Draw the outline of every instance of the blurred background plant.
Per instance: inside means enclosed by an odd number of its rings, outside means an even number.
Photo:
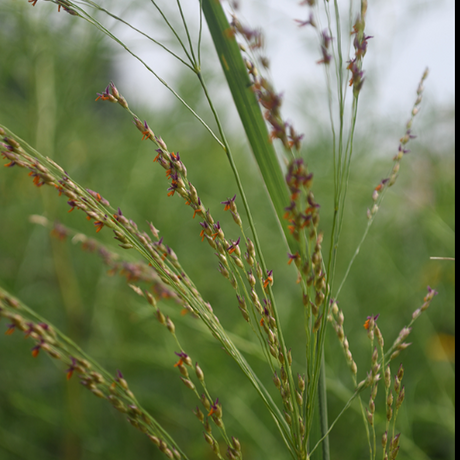
[[[166,196],[167,183],[152,162],[151,153],[124,112],[108,104],[94,104],[95,94],[113,80],[125,97],[136,91],[124,85],[117,62],[119,50],[94,28],[63,13],[57,14],[52,3],[33,8],[24,1],[6,0],[0,6],[0,121],[60,164],[81,183],[127,210],[136,222],[152,221],[179,257],[204,298],[212,304],[225,328],[241,337],[241,345],[254,369],[267,381],[272,378],[234,304],[234,293],[218,273],[214,253],[197,242],[197,223],[183,216],[183,203]],[[417,121],[410,155],[405,161],[397,184],[387,195],[386,200],[341,293],[340,307],[346,312],[347,336],[353,335],[352,352],[359,369],[369,368],[368,340],[362,326],[365,316],[380,313],[379,326],[388,342],[408,323],[428,283],[440,293],[428,314],[421,316],[411,335],[412,347],[404,355],[406,398],[399,417],[402,459],[454,459],[454,311],[453,306],[454,262],[429,259],[433,256],[454,257],[453,106],[438,106],[432,100]],[[110,370],[122,369],[139,400],[197,458],[214,458],[211,451],[198,434],[201,428],[191,410],[197,404],[178,378],[170,358],[176,345],[155,319],[151,310],[136,297],[121,277],[111,277],[99,259],[75,245],[51,238],[47,229],[30,223],[27,216],[38,213],[86,233],[89,225],[74,213],[67,216],[68,205],[51,190],[35,189],[22,170],[2,171],[0,182],[0,284],[57,326]],[[128,429],[124,418],[80,387],[77,381],[66,382],[51,360],[29,356],[30,343],[18,335],[7,336],[0,334],[0,452],[1,459],[34,458],[84,459],[107,458],[161,458],[161,453],[135,430]],[[181,322],[178,309],[166,304],[162,308],[179,326],[183,345],[199,351],[201,365],[214,371],[207,373],[208,384],[226,402],[226,428],[238,437],[248,458],[286,458],[281,440],[253,390],[213,339],[189,318]],[[212,206],[214,219],[227,220],[220,202],[236,193],[225,156],[198,122],[173,99],[143,106],[139,96],[135,108],[174,151],[179,151],[202,198]],[[359,120],[348,202],[337,269],[340,280],[363,232],[372,191],[389,167],[407,116],[396,122]],[[298,314],[303,308],[294,268],[286,265],[286,253],[262,183],[239,127],[234,127],[231,141],[269,267],[280,267],[273,287],[291,346],[301,341],[302,328],[298,326]],[[309,169],[315,173],[315,198],[322,205],[322,226],[327,229],[332,218],[332,185],[328,133],[324,128],[304,139],[303,150]],[[358,405],[354,403],[332,432],[331,458],[367,459],[367,445]],[[351,376],[336,339],[330,332],[326,345],[329,415],[333,419],[351,395]],[[197,83],[188,74],[175,72],[172,83],[185,100],[202,115],[205,105]],[[220,92],[220,68],[212,63],[207,70],[214,91]],[[143,2],[133,1],[124,13],[133,17],[143,13]],[[216,97],[221,113],[227,110],[224,96]],[[311,115],[295,122],[298,129],[311,121]],[[111,245],[112,235],[100,232],[100,240]],[[205,52],[213,53],[211,43],[204,41]],[[158,25],[158,34],[167,33]]]

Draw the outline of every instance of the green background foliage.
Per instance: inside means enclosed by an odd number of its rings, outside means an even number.
[[[217,271],[218,263],[210,247],[200,241],[199,221],[178,197],[167,197],[168,184],[162,169],[152,162],[155,154],[150,143],[143,143],[129,116],[117,106],[94,100],[111,79],[125,96],[130,90],[118,84],[115,46],[88,25],[65,14],[57,14],[52,4],[37,5],[33,10],[24,2],[6,2],[0,4],[0,121],[61,166],[83,186],[97,191],[141,226],[152,220],[227,330],[234,334],[252,366],[266,382],[273,377],[260,358],[260,351],[239,312],[233,290]],[[450,130],[450,108],[427,106],[413,127],[417,138],[403,161],[398,182],[390,190],[338,301],[345,315],[345,328],[361,381],[370,367],[370,346],[362,325],[367,315],[380,313],[379,325],[388,346],[421,304],[428,284],[439,292],[428,311],[417,321],[410,337],[412,344],[393,364],[393,374],[404,361],[406,397],[398,422],[402,435],[400,458],[445,460],[454,458],[454,360],[449,340],[454,340],[453,261],[430,260],[430,256],[454,257],[454,195],[451,132],[440,145],[429,140],[438,138],[441,113]],[[24,170],[1,168],[0,175],[0,284],[58,327],[111,372],[121,369],[142,405],[156,417],[193,458],[214,458],[201,433],[201,426],[192,413],[197,402],[180,381],[175,364],[174,343],[146,303],[132,292],[122,277],[111,277],[97,255],[82,251],[80,245],[51,239],[48,230],[28,222],[31,214],[43,215],[94,237],[94,228],[77,210],[69,215],[66,200],[48,187],[35,188]],[[0,333],[0,457],[5,460],[41,458],[78,459],[162,458],[162,454],[105,402],[84,391],[75,377],[67,383],[63,366],[41,355],[35,359],[29,354],[32,343],[16,333],[9,337]],[[223,404],[227,430],[241,440],[246,459],[288,458],[270,417],[248,382],[215,340],[189,315],[182,317],[176,304],[164,302],[159,307],[175,321],[183,346],[205,371],[208,385]],[[230,238],[239,231],[220,203],[236,193],[225,155],[194,118],[174,101],[160,107],[132,106],[184,161],[190,180]],[[287,342],[302,373],[302,304],[294,267],[287,266],[287,252],[261,180],[240,129],[230,138],[258,231],[268,267],[274,269],[274,289]],[[341,279],[365,227],[372,192],[390,166],[406,121],[402,118],[396,131],[377,119],[374,126],[361,119],[337,267],[337,280]],[[321,134],[304,141],[303,154],[315,178],[313,190],[321,208],[321,225],[327,238],[332,216],[332,188],[329,138]],[[351,394],[352,381],[338,342],[329,328],[326,344],[327,380],[329,395],[329,420],[333,420]],[[364,459],[368,455],[363,424],[355,403],[341,419],[331,435],[331,458]],[[195,82],[185,73],[174,77],[180,94],[197,110],[204,107]],[[377,433],[384,431],[384,403],[382,393],[377,398]],[[105,228],[96,237],[116,251],[111,233]],[[387,142],[377,144],[367,133],[376,130]],[[299,131],[308,119],[294,121]],[[126,250],[122,255],[135,260],[137,255]]]

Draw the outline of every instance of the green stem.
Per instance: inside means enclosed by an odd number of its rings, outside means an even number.
[[[318,391],[319,411],[321,430],[323,442],[322,447],[323,456],[323,460],[329,460],[330,456],[329,439],[327,435],[328,431],[327,399],[326,377],[325,372],[325,362],[324,351],[323,349],[321,359],[321,363],[318,386]]]

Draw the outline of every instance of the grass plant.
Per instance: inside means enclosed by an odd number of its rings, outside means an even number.
[[[108,133],[112,122],[130,126],[128,146],[149,144],[153,164],[145,176],[154,178],[153,190],[143,184],[142,192],[150,209],[167,197],[166,213],[152,215],[106,196],[102,183],[112,181],[110,162],[117,154],[117,146],[92,168],[92,177],[80,177],[77,167],[69,173],[68,158],[59,154],[53,140],[57,132],[56,99],[37,78],[37,99],[43,110],[37,123],[37,145],[33,146],[1,119],[1,152],[7,169],[27,171],[34,186],[52,191],[44,197],[46,215],[32,214],[30,222],[51,232],[58,293],[69,322],[84,325],[80,304],[106,304],[104,296],[95,299],[79,290],[70,256],[63,248],[69,240],[100,259],[110,274],[125,277],[131,292],[110,299],[111,307],[137,318],[134,333],[142,333],[139,355],[133,352],[133,338],[125,337],[112,344],[113,312],[104,317],[104,307],[90,314],[98,331],[90,341],[75,327],[61,327],[62,318],[50,319],[29,296],[23,300],[13,284],[0,288],[0,316],[8,337],[22,334],[33,343],[31,355],[39,360],[47,354],[57,365],[45,371],[66,376],[69,386],[76,380],[142,434],[135,443],[151,443],[159,449],[142,451],[141,457],[180,459],[209,458],[292,458],[298,460],[338,458],[333,428],[350,419],[361,445],[340,458],[424,459],[428,456],[400,429],[400,413],[410,390],[406,383],[404,358],[410,362],[411,331],[438,293],[435,279],[411,301],[411,315],[392,321],[393,310],[366,308],[367,314],[348,326],[347,285],[377,219],[385,198],[399,180],[401,165],[411,160],[408,148],[415,136],[414,123],[420,109],[428,69],[421,76],[406,124],[394,136],[397,145],[385,176],[365,193],[369,204],[351,249],[341,250],[350,209],[357,210],[349,201],[356,153],[356,127],[365,75],[365,58],[372,39],[366,28],[367,0],[351,4],[347,19],[341,17],[338,1],[303,1],[307,20],[297,19],[297,26],[315,31],[319,52],[316,65],[323,67],[331,134],[321,162],[329,173],[329,202],[317,191],[316,170],[310,170],[308,152],[302,149],[302,133],[282,116],[282,97],[270,80],[263,33],[240,21],[236,6],[225,12],[222,2],[207,0],[196,1],[196,15],[190,19],[178,0],[174,20],[163,2],[142,2],[142,9],[154,11],[169,39],[152,36],[131,25],[123,13],[114,14],[107,2],[51,0],[54,5],[28,0],[34,10],[47,9],[46,21],[69,13],[72,29],[88,25],[112,40],[138,61],[169,90],[208,137],[197,149],[215,151],[199,166],[183,145],[179,154],[173,129],[163,134],[160,120],[149,121],[114,82],[94,89],[96,110],[102,110],[108,124],[99,130]],[[260,178],[247,166],[238,166],[237,142],[232,142],[207,79],[203,30],[207,26]],[[127,27],[180,62],[203,96],[206,107],[190,102],[158,74],[162,64],[150,65],[117,35],[120,26]],[[153,384],[154,403],[150,403],[144,387],[128,377],[131,358],[150,356],[162,370],[154,378],[168,381],[160,388]],[[250,203],[255,184],[266,192],[264,210],[272,228],[268,242],[257,205]],[[66,202],[67,210],[88,220],[72,229],[65,212],[52,203],[56,195]],[[83,397],[69,389],[69,417],[85,423],[74,403]],[[206,186],[222,171],[232,179],[220,189]],[[348,387],[332,376],[342,364],[348,370]],[[42,53],[44,74],[41,81],[53,74],[51,58]],[[60,458],[93,458],[78,447],[73,457],[69,450]],[[79,443],[84,431],[64,444],[68,446]],[[103,148],[106,135],[88,147]],[[13,180],[30,190],[19,173]],[[148,367],[137,376],[150,381]],[[179,249],[168,242],[179,234]],[[120,180],[126,180],[126,166],[121,166]],[[340,365],[335,358],[340,349],[344,359]],[[217,283],[213,294],[204,285]],[[171,215],[181,219],[169,226]],[[154,331],[154,337],[145,336],[145,330]],[[110,233],[116,241],[101,237]]]

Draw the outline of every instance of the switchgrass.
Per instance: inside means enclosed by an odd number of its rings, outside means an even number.
[[[93,320],[98,326],[91,354],[78,345],[79,333],[63,335],[50,321],[2,288],[0,314],[7,319],[7,335],[19,329],[34,341],[32,356],[47,354],[64,364],[58,368],[72,381],[78,376],[83,386],[113,406],[169,458],[201,458],[214,451],[215,457],[330,458],[329,434],[334,426],[348,416],[352,406],[361,414],[360,447],[372,458],[396,458],[401,447],[397,416],[405,396],[404,369],[393,361],[407,346],[412,324],[428,307],[436,291],[420,292],[403,327],[395,327],[384,311],[370,309],[348,333],[344,295],[339,296],[388,191],[395,183],[412,134],[412,123],[419,110],[427,71],[423,74],[409,118],[402,130],[389,172],[367,192],[369,203],[367,218],[344,270],[337,271],[339,242],[346,221],[358,103],[364,79],[363,64],[369,40],[365,28],[367,2],[362,2],[347,20],[355,26],[345,33],[337,7],[312,8],[307,26],[317,29],[320,53],[317,65],[323,65],[328,89],[331,126],[330,152],[324,163],[332,166],[331,203],[317,201],[315,171],[310,171],[300,147],[302,138],[281,116],[281,99],[265,75],[260,33],[240,24],[236,16],[230,26],[219,2],[203,1],[195,39],[178,2],[180,28],[171,25],[157,3],[151,2],[179,42],[183,57],[176,55],[198,79],[214,121],[206,122],[167,82],[161,81],[197,119],[229,163],[203,157],[204,179],[200,188],[190,171],[194,165],[184,146],[178,154],[172,129],[169,137],[132,107],[112,82],[104,89],[97,87],[97,105],[114,103],[110,111],[128,111],[121,120],[139,131],[130,143],[151,142],[156,182],[164,181],[159,193],[181,204],[164,208],[181,216],[166,233],[160,225],[170,216],[150,214],[160,198],[144,184],[141,194],[149,197],[147,209],[134,217],[124,204],[110,205],[101,187],[105,173],[111,181],[111,157],[104,157],[83,186],[76,170],[70,177],[65,157],[54,160],[52,141],[57,125],[46,85],[37,80],[37,96],[45,111],[37,122],[37,148],[32,147],[8,128],[1,125],[6,166],[27,168],[36,187],[51,186],[57,194],[65,196],[70,212],[86,215],[97,234],[112,233],[125,253],[116,253],[112,241],[100,242],[87,237],[88,223],[81,232],[36,216],[31,220],[50,228],[53,236],[82,243],[83,248],[99,254],[111,272],[126,276],[136,297],[129,301],[112,298],[110,304],[127,304],[137,319],[135,331],[143,330],[144,320],[154,318],[165,327],[154,332],[170,337],[168,348],[154,340],[150,348],[146,337],[137,356],[154,355],[154,362],[178,371],[182,389],[174,385],[163,387],[168,403],[150,409],[136,393],[121,363],[131,357],[130,338],[123,338],[107,359],[101,354],[101,340],[111,342],[111,313],[95,310]],[[260,230],[244,184],[258,181],[251,171],[243,181],[202,71],[201,29],[207,23],[230,90],[272,205],[265,208],[275,225],[267,251],[262,249]],[[343,407],[328,419],[327,392],[342,393],[327,381],[325,346],[336,334],[350,377]],[[74,16],[72,23],[82,18],[141,59],[102,24],[106,16],[125,22],[93,2],[58,1],[60,8]],[[63,305],[71,315],[81,316],[74,304],[105,304],[105,298],[83,293],[77,303],[73,297],[78,288],[63,274],[73,266],[53,248]],[[175,247],[169,246],[169,235],[175,232],[185,240],[180,252],[192,251],[193,257],[186,266]],[[223,168],[234,177],[230,191],[220,189],[211,176]],[[227,283],[215,291],[210,301],[205,286],[219,276],[216,266]],[[358,366],[351,349],[364,347],[361,337],[367,337],[368,357]],[[354,44],[349,56],[344,54],[340,37],[351,34]],[[199,245],[198,254],[209,249],[210,257],[203,266],[191,246]],[[236,373],[243,389],[240,394],[228,380]],[[189,438],[201,432],[204,450]],[[320,219],[328,206],[330,215],[326,228]],[[376,404],[379,386],[386,397],[383,403]],[[424,458],[414,445],[408,445],[407,451]],[[97,362],[106,359],[113,371],[108,371]],[[182,417],[188,434],[176,429]],[[388,335],[379,331],[386,316]],[[289,317],[284,313],[286,302],[291,304]],[[276,290],[279,278],[286,288]],[[225,376],[219,384],[213,374]],[[315,25],[326,20],[326,29]],[[241,41],[243,58],[235,37]],[[157,76],[152,65],[146,68]],[[189,326],[193,333],[181,332]],[[210,148],[204,141],[200,149]],[[154,223],[141,224],[147,218]]]

